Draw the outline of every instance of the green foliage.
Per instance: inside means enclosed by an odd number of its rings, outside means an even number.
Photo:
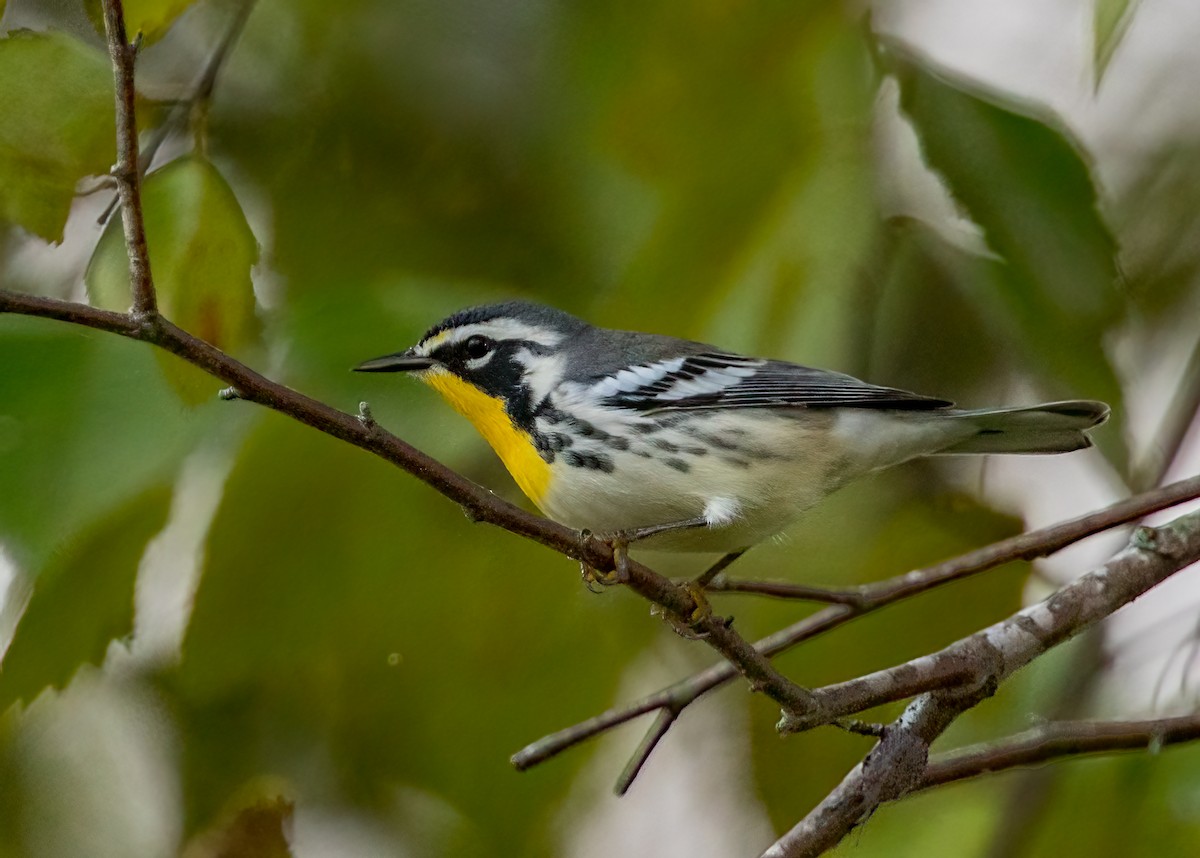
[[[1051,367],[1050,377],[1066,383],[1064,389],[1081,390],[1117,406],[1122,392],[1104,352],[1102,333],[1115,323],[1121,311],[1115,243],[1101,216],[1089,166],[1078,147],[1047,111],[998,101],[996,96],[905,56],[896,56],[890,63],[901,84],[901,104],[915,126],[928,162],[945,179],[952,194],[983,231],[989,245],[1004,261],[999,264],[979,264],[961,281],[993,323],[1002,320],[1022,333],[1031,364]]]
[[[1093,45],[1096,82],[1098,86],[1105,73],[1112,58],[1131,22],[1140,0],[1093,0]]]
[[[111,640],[127,636],[133,631],[134,583],[138,564],[149,540],[164,526],[171,496],[166,487],[156,487],[98,520],[57,553],[33,585],[32,594],[0,672],[0,711],[16,700],[29,700],[45,686],[62,687],[82,663],[100,664]]]
[[[211,427],[205,414],[183,415],[144,347],[96,332],[73,330],[53,322],[0,316],[0,419],[0,531],[18,566],[34,577],[66,541],[150,486],[163,483],[180,460]]]
[[[48,241],[60,241],[76,185],[83,177],[106,172],[115,159],[112,77],[105,53],[63,34],[20,31],[0,39],[0,115],[6,118],[0,125],[0,219],[11,221]]]
[[[142,191],[151,267],[162,311],[178,325],[230,353],[240,353],[258,333],[251,270],[258,257],[258,245],[233,192],[215,167],[202,157],[182,158],[147,176]],[[98,306],[125,311],[130,304],[129,266],[119,217],[109,223],[86,275],[89,294]],[[185,401],[195,405],[213,397],[219,382],[170,355],[156,353],[169,380]]]

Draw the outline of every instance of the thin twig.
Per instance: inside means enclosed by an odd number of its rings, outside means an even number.
[[[161,122],[147,134],[145,145],[141,147],[138,163],[139,174],[143,176],[147,173],[158,151],[175,130],[196,111],[197,105],[206,104],[211,101],[218,76],[231,49],[238,40],[255,5],[256,0],[244,0],[231,18],[229,26],[209,57],[196,83],[190,96],[174,102]],[[119,202],[119,196],[112,200],[96,220],[99,225],[105,225]]]
[[[1188,432],[1200,415],[1200,338],[1197,338],[1176,388],[1168,400],[1167,410],[1160,422],[1159,429],[1143,455],[1131,467],[1134,487],[1159,483],[1178,455]]]
[[[1178,717],[1135,721],[1096,721],[1084,720],[1051,722],[1000,740],[966,747],[931,760],[916,789],[927,789],[997,771],[1040,764],[1068,757],[1128,750],[1157,750],[1165,746],[1200,740],[1200,712]]]
[[[734,594],[746,594],[791,600],[797,600],[846,605],[859,608],[864,607],[863,597],[859,588],[821,588],[787,582],[734,579],[727,579],[723,576],[718,576],[706,588],[708,592]]]
[[[657,744],[670,728],[679,714],[671,709],[661,709],[658,714],[652,726],[635,751],[626,765],[618,779],[614,791],[619,796],[625,794],[634,781]]]
[[[108,45],[114,75],[117,148],[117,162],[110,171],[117,183],[126,246],[130,264],[132,303],[135,314],[145,317],[154,316],[158,310],[152,278],[141,202],[138,145],[135,105],[135,70],[136,46],[130,44],[127,37],[121,0],[103,0],[103,12]]]

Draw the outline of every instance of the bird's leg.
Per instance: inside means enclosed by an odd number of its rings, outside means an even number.
[[[681,586],[690,595],[696,606],[691,615],[687,618],[688,632],[676,626],[676,631],[687,637],[696,637],[695,631],[689,631],[703,620],[712,615],[712,607],[704,590],[711,581],[750,549],[747,547],[725,554],[696,578],[682,582]],[[726,620],[726,624],[732,622],[732,616]]]
[[[725,554],[700,575],[692,581],[693,585],[701,590],[707,587],[714,579],[748,551],[748,547]]]
[[[581,562],[581,575],[587,588],[594,591],[594,585],[610,586],[628,581],[628,548],[633,543],[666,533],[708,526],[709,522],[706,517],[699,516],[693,518],[672,522],[616,531],[605,534],[594,534],[588,530],[580,530],[580,536],[582,544],[594,539],[608,543],[612,549],[614,564],[612,571],[605,573],[600,573],[589,565]]]

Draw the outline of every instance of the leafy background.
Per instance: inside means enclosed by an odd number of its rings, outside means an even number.
[[[848,489],[740,564],[741,574],[842,585],[885,577],[1103,502],[1160,478],[1197,403],[1183,367],[1196,339],[1200,114],[1194,104],[1196,14],[1169,20],[1161,2],[885,3],[866,16],[860,4],[706,2],[622,4],[258,0],[205,98],[197,81],[244,6],[217,0],[129,0],[128,26],[146,35],[138,71],[144,143],[156,151],[144,186],[152,259],[163,308],[174,320],[291,385],[349,411],[367,399],[381,423],[507,497],[516,489],[471,429],[415,384],[346,372],[357,361],[410,345],[432,321],[469,304],[519,295],[555,304],[603,324],[666,332],[834,368],[971,403],[1077,396],[1107,399],[1116,411],[1095,456],[949,467],[917,464]],[[216,401],[217,383],[142,345],[33,318],[0,317],[0,547],[9,584],[1,621],[0,856],[285,854],[266,832],[288,814],[296,855],[754,855],[824,795],[869,746],[832,728],[780,741],[771,705],[727,688],[687,712],[626,799],[607,791],[640,733],[635,726],[518,776],[506,759],[524,743],[709,664],[709,652],[672,635],[626,592],[587,593],[564,558],[463,518],[452,505],[368,455],[246,404]],[[0,287],[126,307],[121,238],[102,176],[113,158],[112,87],[94,2],[10,0],[0,24]],[[947,788],[884,809],[840,849],[850,855],[1188,855],[1200,836],[1197,750],[1090,761]],[[1166,660],[1191,630],[1187,581],[1146,613],[1046,658],[956,727],[947,744],[985,739],[1055,714],[1136,713],[1190,708],[1189,658]],[[980,628],[1104,555],[1108,542],[1035,569],[1016,564],[863,620],[780,659],[788,674],[813,685],[888,665]],[[730,599],[743,633],[754,638],[810,609]],[[649,557],[662,570],[683,575],[701,558]]]

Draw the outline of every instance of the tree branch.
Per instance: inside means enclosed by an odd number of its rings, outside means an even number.
[[[1009,538],[930,567],[842,592],[855,594],[854,603],[827,607],[755,643],[755,647],[771,658],[800,643],[834,629],[862,615],[945,584],[975,575],[1017,559],[1029,560],[1050,555],[1088,537],[1200,496],[1200,475],[1128,498],[1104,509],[1071,520]],[[738,675],[729,664],[718,664],[639,700],[609,710],[586,721],[544,737],[520,750],[511,759],[520,771],[541,763],[573,746],[642,715],[659,710],[680,711],[700,697]]]
[[[911,681],[910,672],[928,670],[943,659],[974,663],[976,669],[969,686],[921,695],[886,731],[874,750],[807,816],[764,853],[764,858],[795,858],[818,855],[839,842],[855,826],[867,818],[882,802],[898,798],[918,787],[924,780],[929,745],[962,713],[992,693],[1000,682],[1047,650],[1107,616],[1172,575],[1200,559],[1200,514],[1200,510],[1180,517],[1160,528],[1138,527],[1127,546],[1104,565],[1069,584],[1044,601],[942,650],[938,653],[876,674],[813,692],[824,709],[840,694],[856,705],[866,700],[895,699],[896,689]],[[814,725],[785,723],[784,730]]]
[[[110,58],[113,65],[117,146],[117,162],[110,172],[116,181],[121,204],[123,228],[130,265],[133,312],[141,316],[151,316],[157,312],[157,302],[151,272],[141,201],[138,144],[135,104],[135,70],[136,46],[129,43],[126,33],[122,0],[103,0],[103,14]]]
[[[1099,721],[1083,720],[1050,722],[996,741],[966,747],[931,760],[916,789],[927,789],[1003,770],[1034,765],[1064,758],[1129,750],[1156,750],[1162,747],[1200,740],[1200,712],[1177,717],[1134,721]]]

